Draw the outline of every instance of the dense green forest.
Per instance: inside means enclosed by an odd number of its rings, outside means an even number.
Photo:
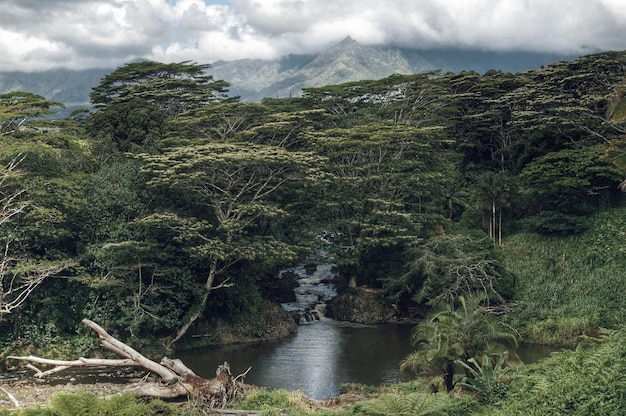
[[[148,62],[128,64],[106,76],[90,95],[95,110],[77,111],[64,120],[43,117],[62,105],[23,91],[0,95],[0,340],[3,352],[23,349],[86,355],[96,342],[78,326],[84,317],[94,320],[131,345],[147,347],[158,344],[167,349],[192,345],[190,333],[209,330],[218,318],[251,333],[263,333],[267,303],[274,301],[265,290],[280,269],[321,249],[338,266],[340,290],[349,291],[354,285],[380,289],[403,315],[422,318],[433,309],[463,305],[479,295],[484,307],[510,312],[500,321],[527,342],[575,346],[583,336],[593,337],[621,327],[626,306],[620,296],[625,286],[623,238],[626,228],[621,187],[626,176],[623,114],[626,52],[599,53],[517,74],[499,72],[424,73],[308,89],[301,98],[267,99],[258,104],[245,104],[227,96],[228,83],[211,78],[209,66],[186,62],[171,64]],[[525,383],[547,383],[532,375]],[[615,341],[602,348],[617,349]]]

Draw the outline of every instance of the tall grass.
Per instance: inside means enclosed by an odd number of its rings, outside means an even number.
[[[516,296],[518,303],[516,309],[508,318],[512,324],[521,329],[529,342],[569,344],[580,334],[594,335],[598,328],[616,328],[626,320],[626,207],[598,213],[591,219],[591,227],[582,235],[566,237],[550,237],[531,234],[517,234],[505,240],[505,244],[499,252],[504,265],[516,275]]]
[[[493,416],[527,415],[582,416],[611,415],[626,415],[626,330],[620,330],[600,341],[586,341],[575,351],[564,351],[556,353],[534,365],[521,367],[516,371],[505,400],[495,405],[482,407],[474,414]]]

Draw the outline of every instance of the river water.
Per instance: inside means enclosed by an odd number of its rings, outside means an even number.
[[[228,361],[234,374],[240,374],[252,367],[245,380],[250,384],[261,386],[291,390],[300,390],[309,397],[315,399],[323,399],[338,396],[341,384],[354,382],[370,385],[390,384],[408,379],[399,370],[399,364],[403,357],[412,351],[409,341],[411,328],[407,326],[369,326],[347,325],[321,318],[318,322],[299,326],[298,335],[283,340],[250,345],[227,346],[199,351],[188,352],[178,356],[188,366],[201,376],[213,377],[218,364]]]
[[[299,287],[295,290],[297,302],[282,305],[285,309],[299,312],[308,319],[302,318],[297,335],[282,340],[253,344],[226,346],[182,353],[176,356],[199,375],[208,378],[213,377],[217,366],[227,360],[234,375],[240,374],[251,368],[245,379],[247,383],[260,386],[290,390],[299,390],[312,399],[325,399],[338,396],[342,383],[358,383],[377,386],[386,385],[408,380],[410,376],[399,372],[400,361],[413,350],[410,341],[411,326],[392,325],[370,326],[341,323],[323,317],[324,303],[337,293],[328,282],[332,277],[333,270],[332,265],[321,265],[315,271],[307,270],[302,266],[288,270],[299,275]],[[549,354],[553,349],[521,348],[520,357],[525,362],[533,362]],[[315,311],[320,320],[310,319],[311,311]]]

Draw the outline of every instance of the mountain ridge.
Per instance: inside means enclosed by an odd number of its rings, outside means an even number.
[[[481,73],[491,69],[514,73],[532,69],[558,61],[578,58],[578,56],[526,52],[495,52],[456,50],[451,49],[425,50],[387,46],[364,45],[348,36],[340,42],[317,54],[289,54],[273,60],[245,59],[230,61],[215,61],[209,73],[216,79],[222,79],[231,83],[230,96],[239,95],[244,102],[258,102],[267,97],[284,98],[301,95],[303,88],[315,87],[369,79],[380,79],[395,74],[408,74],[434,70],[445,72],[475,71]],[[104,76],[116,68],[97,68],[84,70],[58,69],[32,73],[22,72],[0,72],[0,93],[21,90],[41,95],[50,100],[63,102],[70,108],[89,107],[89,94]]]

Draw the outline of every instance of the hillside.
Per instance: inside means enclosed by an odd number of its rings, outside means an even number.
[[[409,74],[438,69],[444,72],[457,72],[471,70],[481,73],[491,69],[514,73],[540,67],[561,60],[575,59],[575,56],[561,56],[553,54],[446,50],[425,50],[365,45],[361,44],[349,37],[317,55],[287,55],[275,60],[250,59],[214,62],[211,72],[215,79],[222,79],[232,83],[231,95],[239,95],[244,102],[258,102],[266,97],[281,98],[300,95],[302,88],[315,87],[369,79],[380,79],[395,73]],[[63,116],[73,108],[88,106],[90,90],[107,74],[113,72],[113,67],[83,70],[59,69],[32,73],[20,72],[0,72],[0,93],[18,90],[33,92],[49,99],[65,103],[70,109],[63,112]]]

